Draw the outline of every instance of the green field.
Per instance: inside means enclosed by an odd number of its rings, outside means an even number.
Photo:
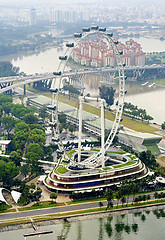
[[[57,170],[57,172],[62,173],[66,173],[68,170],[66,168],[62,167],[58,167]]]
[[[165,78],[161,78],[163,79],[158,79],[154,81],[156,84],[161,84],[159,85],[165,86]]]
[[[133,163],[137,163],[135,161],[131,161],[124,164],[112,166],[115,168],[119,168],[129,166],[135,164]]]
[[[156,128],[149,125],[145,123],[136,121],[129,118],[125,116],[121,117],[123,118],[122,125],[126,127],[136,131],[143,132],[153,133],[157,130]],[[85,103],[83,105],[83,110],[87,111],[98,116],[100,116],[100,109]],[[59,98],[60,101],[69,105],[73,106],[77,108],[78,106],[78,101],[76,100],[68,100],[68,97],[66,96],[60,95]],[[114,114],[111,112],[107,110],[105,112],[105,118],[109,120],[114,120]]]

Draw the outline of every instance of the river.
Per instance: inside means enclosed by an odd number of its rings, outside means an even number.
[[[80,221],[64,224],[51,225],[39,227],[40,230],[53,230],[52,234],[36,236],[37,237],[27,237],[28,240],[38,239],[43,240],[53,240],[57,239],[62,240],[109,240],[107,239],[116,240],[163,240],[165,235],[165,209],[161,209],[159,210],[151,211],[147,211],[131,214],[124,215],[110,216],[108,218],[104,218],[89,220]],[[17,230],[13,231],[1,232],[0,237],[2,239],[15,240],[21,240],[25,239],[22,234],[33,232],[32,227],[31,229]]]
[[[46,49],[45,51],[33,54],[29,54],[18,56],[10,56],[7,60],[11,60],[14,66],[20,67],[20,70],[28,74],[52,72],[57,70],[59,63],[58,56],[64,54],[66,48],[65,47],[65,42],[62,47],[56,48],[54,47],[50,49]],[[155,88],[148,89],[144,92],[142,88],[133,86],[134,85],[127,84],[128,97],[126,96],[124,101],[131,102],[141,108],[146,109],[148,114],[154,117],[153,122],[160,124],[165,121],[165,89],[159,89],[155,91]],[[157,51],[155,52],[165,51],[165,41],[160,41],[159,39],[151,38],[139,38],[132,38],[138,42],[142,45],[142,49],[146,52],[150,52]],[[129,39],[119,39],[123,42]],[[93,90],[89,90],[89,92]]]

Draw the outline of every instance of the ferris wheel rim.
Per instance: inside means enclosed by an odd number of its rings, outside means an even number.
[[[57,125],[57,129],[59,124],[58,117],[58,112],[59,96],[60,88],[62,81],[63,76],[65,69],[70,57],[74,50],[81,41],[85,38],[91,35],[96,33],[96,34],[100,35],[107,40],[109,46],[111,46],[115,54],[117,65],[118,70],[117,71],[119,75],[119,85],[118,104],[114,121],[113,120],[113,125],[104,146],[106,152],[112,143],[117,133],[121,119],[121,117],[123,109],[124,102],[125,88],[125,82],[124,69],[121,56],[118,47],[117,49],[117,45],[112,38],[113,37],[107,36],[109,35],[104,32],[96,31],[92,31],[88,32],[82,32],[81,37],[72,48],[70,52],[69,52],[69,48],[65,51],[64,55],[65,57],[68,51],[69,53],[62,70],[60,68],[62,64],[62,60],[61,60],[57,69],[60,70],[61,73],[59,82],[58,89],[56,97],[57,101],[56,102],[56,107],[57,105],[55,112],[52,111],[52,122],[56,120]],[[52,91],[52,105],[54,101],[54,94]],[[58,132],[54,128],[54,133],[58,134],[59,136],[59,129]],[[99,152],[94,156],[97,157],[100,155],[100,152]],[[52,81],[52,86],[55,85],[55,80]],[[61,145],[64,151],[64,146],[61,141]],[[71,160],[70,156],[69,159]]]

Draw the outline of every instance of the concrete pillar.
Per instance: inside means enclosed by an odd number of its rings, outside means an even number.
[[[83,102],[83,98],[81,97],[79,97],[79,102],[80,100],[79,105],[79,132],[78,137],[79,135],[78,144],[78,163],[80,163],[81,159],[81,143],[82,129],[82,114]]]
[[[24,95],[26,95],[26,85],[24,83],[23,87],[24,85]]]
[[[101,145],[102,159],[102,168],[106,167],[105,166],[104,156],[105,152],[104,146],[105,142],[105,129],[104,114],[104,104],[105,100],[101,99]]]

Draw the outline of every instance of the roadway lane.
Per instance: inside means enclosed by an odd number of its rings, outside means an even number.
[[[4,214],[0,214],[0,220],[6,220],[16,218],[25,217],[29,217],[43,215],[47,214],[62,213],[60,212],[66,213],[70,211],[82,210],[95,208],[99,207],[99,202],[88,202],[90,203],[85,203],[69,205],[67,206],[57,207],[42,209],[28,211],[22,212],[10,213]],[[103,206],[107,206],[107,201],[101,201],[103,204]],[[150,193],[151,197],[151,200],[154,199],[154,193]],[[131,197],[130,195],[128,203],[132,203],[132,196]],[[115,200],[113,200],[113,204],[116,205],[117,203],[117,201]],[[160,191],[160,192],[164,192],[165,190],[164,191]],[[147,195],[148,195],[148,193],[144,194]],[[121,203],[122,202],[118,203],[121,204]]]
[[[85,203],[81,204],[73,205],[58,207],[49,208],[43,209],[33,210],[24,212],[20,212],[4,214],[0,214],[0,220],[4,220],[16,218],[25,217],[29,217],[41,215],[50,214],[58,213],[63,212],[67,212],[71,211],[80,210],[89,209],[99,207],[98,201],[93,203]],[[103,203],[105,207],[108,201],[104,201]]]

